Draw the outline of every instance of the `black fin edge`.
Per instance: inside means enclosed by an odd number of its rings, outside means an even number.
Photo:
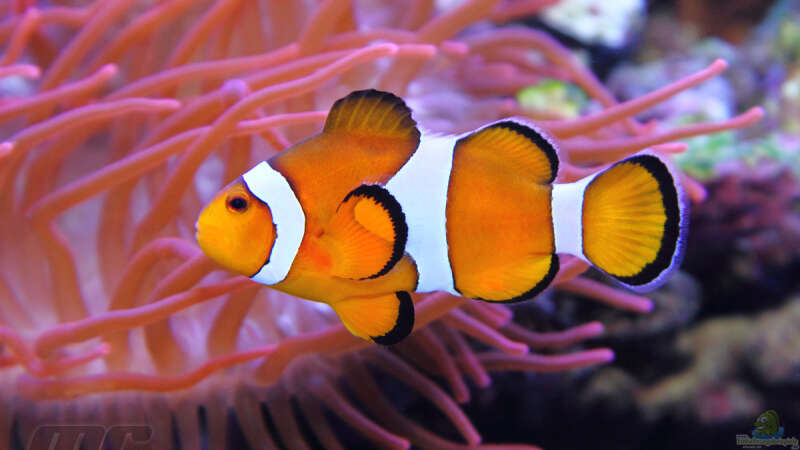
[[[391,257],[385,264],[383,268],[375,274],[360,279],[362,280],[377,278],[389,272],[400,260],[404,256],[408,235],[408,228],[403,211],[401,206],[391,193],[383,187],[379,185],[370,185],[364,184],[350,192],[345,198],[342,203],[347,201],[354,196],[366,197],[372,199],[384,208],[388,213],[392,222],[395,238],[393,244],[393,249]]]
[[[626,159],[615,164],[631,163],[639,165],[645,169],[656,179],[664,204],[666,219],[659,249],[655,259],[646,265],[639,273],[629,276],[618,276],[605,272],[620,282],[636,287],[646,285],[656,280],[668,269],[672,266],[675,260],[675,254],[678,248],[681,234],[681,212],[679,194],[672,175],[668,167],[658,157],[647,154],[642,154]],[[587,187],[591,186],[592,180]]]
[[[491,300],[478,297],[473,299],[494,303],[515,303],[532,299],[538,295],[550,285],[559,271],[560,265],[558,256],[552,253],[550,267],[547,273],[537,284],[527,291],[517,296],[510,299],[500,300]]]
[[[416,140],[416,145],[419,145],[421,134],[416,122],[413,118],[411,109],[406,105],[405,101],[391,92],[381,91],[374,89],[367,89],[352,92],[346,96],[339,99],[332,105],[328,117],[338,115],[338,110],[346,101],[357,101],[363,98],[373,99],[388,104],[393,104],[393,109],[398,109],[404,118],[403,125],[405,127],[413,128]],[[324,132],[333,130],[332,126],[327,119],[322,131]]]
[[[527,138],[543,152],[544,152],[550,164],[551,172],[551,178],[544,184],[549,184],[553,182],[558,175],[559,165],[559,159],[558,152],[555,146],[547,136],[540,130],[532,125],[522,123],[516,120],[504,119],[479,130],[472,134],[480,133],[484,130],[495,128],[504,128],[517,133]],[[464,137],[469,138],[471,135]]]
[[[378,344],[386,346],[393,345],[401,341],[413,331],[415,319],[414,305],[409,293],[404,291],[399,291],[395,293],[399,301],[397,320],[394,327],[388,332],[382,336],[372,337],[373,341]]]

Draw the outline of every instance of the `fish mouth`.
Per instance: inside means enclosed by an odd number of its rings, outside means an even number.
[[[198,221],[195,225],[195,238],[197,243],[202,250],[208,254],[210,245],[225,247],[231,247],[233,243],[228,235],[224,231],[222,228],[207,224],[201,223]]]

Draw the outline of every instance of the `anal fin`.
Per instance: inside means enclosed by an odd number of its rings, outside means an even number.
[[[331,256],[332,265],[330,269],[330,275],[353,279],[376,278],[385,274],[394,267],[404,254],[407,237],[407,228],[405,217],[399,204],[386,189],[378,185],[363,185],[348,194],[339,207],[320,240],[321,244]]]
[[[331,305],[339,316],[345,326],[352,334],[366,340],[371,340],[382,345],[391,345],[400,341],[410,334],[413,329],[415,316],[413,302],[408,292],[401,291],[393,293],[372,297],[355,297],[342,300]]]

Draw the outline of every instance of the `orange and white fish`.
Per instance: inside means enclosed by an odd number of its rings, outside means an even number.
[[[553,141],[535,127],[517,119],[504,119],[459,136],[421,134],[406,104],[393,94],[369,90],[354,92],[333,104],[322,132],[257,165],[221,191],[198,216],[197,241],[208,256],[225,267],[274,288],[302,298],[329,303],[352,334],[385,345],[396,343],[413,331],[414,307],[410,293],[438,291],[493,302],[513,302],[533,298],[551,283],[559,269],[558,254],[570,254],[587,261],[627,287],[638,291],[656,287],[680,262],[686,229],[686,204],[669,165],[656,154],[642,153],[619,162],[603,171],[573,183],[553,184],[559,169],[559,153]]]

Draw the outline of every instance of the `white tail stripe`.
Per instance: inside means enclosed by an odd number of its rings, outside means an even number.
[[[262,161],[242,176],[249,190],[269,207],[276,232],[276,236],[270,254],[269,261],[251,279],[260,283],[269,285],[278,283],[286,278],[298,251],[305,232],[305,215],[299,202],[289,183],[282,174],[274,169],[266,161]]]
[[[446,233],[446,210],[449,182],[453,159],[453,151],[457,136],[433,136],[423,133],[419,147],[407,162],[386,185],[387,189],[401,205],[408,227],[408,239],[405,251],[415,260],[418,274],[417,292],[430,292],[440,290],[459,295],[455,289],[449,257]]]
[[[574,255],[588,262],[583,252],[583,234],[582,217],[584,194],[586,187],[594,178],[598,174],[594,174],[573,183],[554,184],[552,191],[551,210],[555,243],[555,252]]]

